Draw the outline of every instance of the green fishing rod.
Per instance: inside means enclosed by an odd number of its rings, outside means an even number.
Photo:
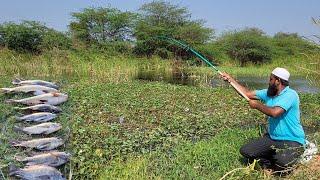
[[[189,46],[186,44],[173,38],[168,37],[164,36],[157,36],[157,38],[171,43],[175,44],[184,49],[187,51],[191,51],[195,56],[199,58],[206,63],[206,64],[217,72],[221,75],[222,75],[222,72],[207,59],[201,54],[194,49]],[[236,86],[237,85],[233,83],[235,82],[230,82],[231,86],[242,96],[248,101],[251,100]]]

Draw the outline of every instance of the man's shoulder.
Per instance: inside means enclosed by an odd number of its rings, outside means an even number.
[[[289,86],[286,92],[288,94],[294,96],[299,97],[298,93],[293,89],[292,90]]]

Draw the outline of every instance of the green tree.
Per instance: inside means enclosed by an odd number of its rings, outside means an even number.
[[[5,37],[4,27],[1,23],[0,26],[0,47],[4,47],[5,45],[5,41],[4,37]]]
[[[132,29],[135,23],[136,15],[130,12],[121,12],[120,10],[113,8],[85,8],[82,12],[78,12],[72,13],[72,17],[75,19],[70,23],[69,27],[73,36],[74,37],[79,40],[88,43],[103,43],[115,41],[123,41],[132,39]]]
[[[153,2],[144,4],[140,7],[139,12],[140,17],[137,24],[135,31],[135,35],[137,42],[137,44],[135,48],[135,52],[140,55],[148,55],[157,54],[163,57],[169,57],[172,53],[176,55],[188,57],[190,56],[177,47],[164,42],[157,39],[155,37],[162,35],[176,38],[185,41],[193,46],[207,42],[211,40],[213,35],[213,30],[209,28],[204,27],[204,21],[200,20],[191,20],[191,15],[187,8],[172,4],[168,2],[162,1],[153,1]]]
[[[14,50],[21,52],[29,52],[36,53],[40,52],[40,47],[42,39],[42,36],[41,31],[32,27],[30,22],[26,21],[24,21],[24,22],[20,24],[16,24],[11,22],[4,23],[2,26],[0,34],[1,34],[2,44],[8,48]]]
[[[5,46],[10,49],[22,52],[40,53],[42,50],[55,48],[59,48],[68,49],[71,45],[71,40],[63,33],[57,31],[53,29],[47,27],[43,24],[39,22],[33,21],[23,21],[22,23],[18,24],[11,22],[4,23],[3,25],[0,25],[0,46]]]
[[[247,65],[245,63],[251,62],[256,64],[266,62],[272,59],[272,47],[270,37],[266,36],[264,32],[256,28],[247,28],[240,31],[235,31],[226,33],[218,39],[218,43],[223,44],[226,52],[231,58],[240,62],[241,66]]]
[[[318,49],[314,44],[300,36],[296,33],[289,33],[279,32],[275,34],[273,38],[274,49],[275,55],[280,56],[289,56],[296,55],[310,51],[318,51]]]

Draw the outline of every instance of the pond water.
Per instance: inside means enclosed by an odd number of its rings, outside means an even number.
[[[301,77],[291,77],[289,83],[291,88],[301,93],[311,93],[313,94],[318,93],[320,92],[320,88],[313,85],[309,83],[309,81]],[[239,83],[253,90],[258,89],[264,89],[268,87],[268,83],[269,77],[258,77],[246,76],[244,77],[238,77],[237,79]],[[223,83],[221,80],[215,79],[211,81],[213,87],[222,86],[223,86],[224,81]]]
[[[173,84],[178,84],[196,86],[202,83],[209,84],[214,88],[217,87],[226,86],[229,84],[217,77],[213,78],[207,77],[194,76],[190,76],[186,73],[175,71],[171,72],[171,73],[154,70],[149,70],[141,69],[138,74],[137,79],[143,80],[156,81],[162,81],[167,82]],[[290,77],[289,86],[293,89],[300,93],[308,93],[315,94],[320,92],[320,87],[311,84],[308,80],[303,77]],[[242,77],[237,77],[238,82],[252,90],[260,89],[264,89],[268,87],[269,77],[244,76],[240,76]]]

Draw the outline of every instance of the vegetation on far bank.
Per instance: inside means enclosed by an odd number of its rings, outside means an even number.
[[[304,77],[313,85],[320,86],[320,57],[318,44],[306,40],[297,34],[280,32],[271,37],[255,27],[226,32],[219,37],[215,36],[214,30],[204,26],[204,21],[192,19],[188,9],[163,1],[155,1],[145,4],[136,12],[124,12],[111,7],[89,8],[71,14],[73,18],[66,33],[49,28],[39,22],[25,21],[19,24],[11,22],[0,24],[0,85],[9,88],[12,78],[40,79],[58,82],[64,92],[68,93],[70,100],[62,106],[64,111],[57,120],[66,127],[55,135],[64,136],[68,142],[60,150],[72,151],[72,159],[70,163],[60,168],[64,175],[78,179],[106,178],[123,179],[216,179],[235,169],[229,176],[236,179],[277,178],[273,176],[267,176],[257,167],[253,169],[242,161],[238,149],[243,143],[262,134],[266,123],[262,114],[249,108],[245,100],[239,97],[231,87],[210,88],[210,80],[218,78],[216,73],[188,52],[173,45],[153,38],[159,34],[185,41],[207,57],[222,70],[236,76],[260,76],[267,77],[276,66],[288,68],[292,76]],[[11,105],[0,103],[0,154],[7,154],[0,158],[0,178],[8,178],[8,167],[16,155],[27,155],[23,150],[10,147],[8,142],[14,139],[26,139],[31,137],[13,131],[13,127],[17,122],[13,119],[17,112]],[[319,142],[320,93],[316,94],[301,94],[301,118],[309,140]],[[295,173],[288,176],[289,179],[320,178],[320,173],[309,166],[300,165]],[[0,101],[10,98],[21,98],[23,95],[0,95]],[[194,85],[182,86],[184,80],[192,80]]]
[[[22,54],[3,49],[0,54],[0,71],[2,76],[1,81],[2,86],[11,86],[10,82],[14,76],[18,76],[32,79],[36,78],[58,82],[62,87],[62,91],[68,93],[71,100],[62,107],[66,111],[57,119],[67,127],[62,133],[68,137],[67,146],[60,149],[73,152],[73,157],[71,163],[61,169],[67,177],[71,171],[73,177],[77,179],[115,177],[131,179],[139,176],[147,178],[190,178],[194,177],[213,178],[219,177],[235,168],[246,168],[247,164],[241,164],[240,156],[237,152],[240,145],[247,140],[259,136],[259,127],[265,125],[262,114],[248,108],[247,103],[236,94],[233,89],[227,87],[214,89],[208,87],[203,79],[215,77],[212,70],[202,67],[179,65],[154,57],[150,59],[124,56],[111,56],[97,53],[54,50],[38,55]],[[1,153],[9,153],[6,157],[1,159],[1,171],[7,175],[8,164],[12,162],[15,155],[24,153],[10,147],[8,142],[13,139],[28,138],[11,130],[15,122],[12,117],[15,113],[12,106],[1,103]],[[308,139],[319,141],[318,129],[319,125],[319,94],[301,94],[302,121],[305,126],[309,128]],[[185,86],[141,80],[140,75],[149,71],[148,76],[172,76],[177,72],[182,71],[197,74],[203,86]],[[240,67],[224,66],[220,68],[235,75],[256,74],[264,75],[269,74],[274,64],[257,66]],[[232,175],[247,178],[263,177],[263,173],[258,169],[254,170],[244,169]],[[292,72],[305,76],[298,68],[291,64]],[[307,170],[303,170],[309,177],[314,174]],[[299,58],[291,61],[299,65]],[[2,101],[9,96],[1,96]],[[301,177],[301,173],[292,177]]]

